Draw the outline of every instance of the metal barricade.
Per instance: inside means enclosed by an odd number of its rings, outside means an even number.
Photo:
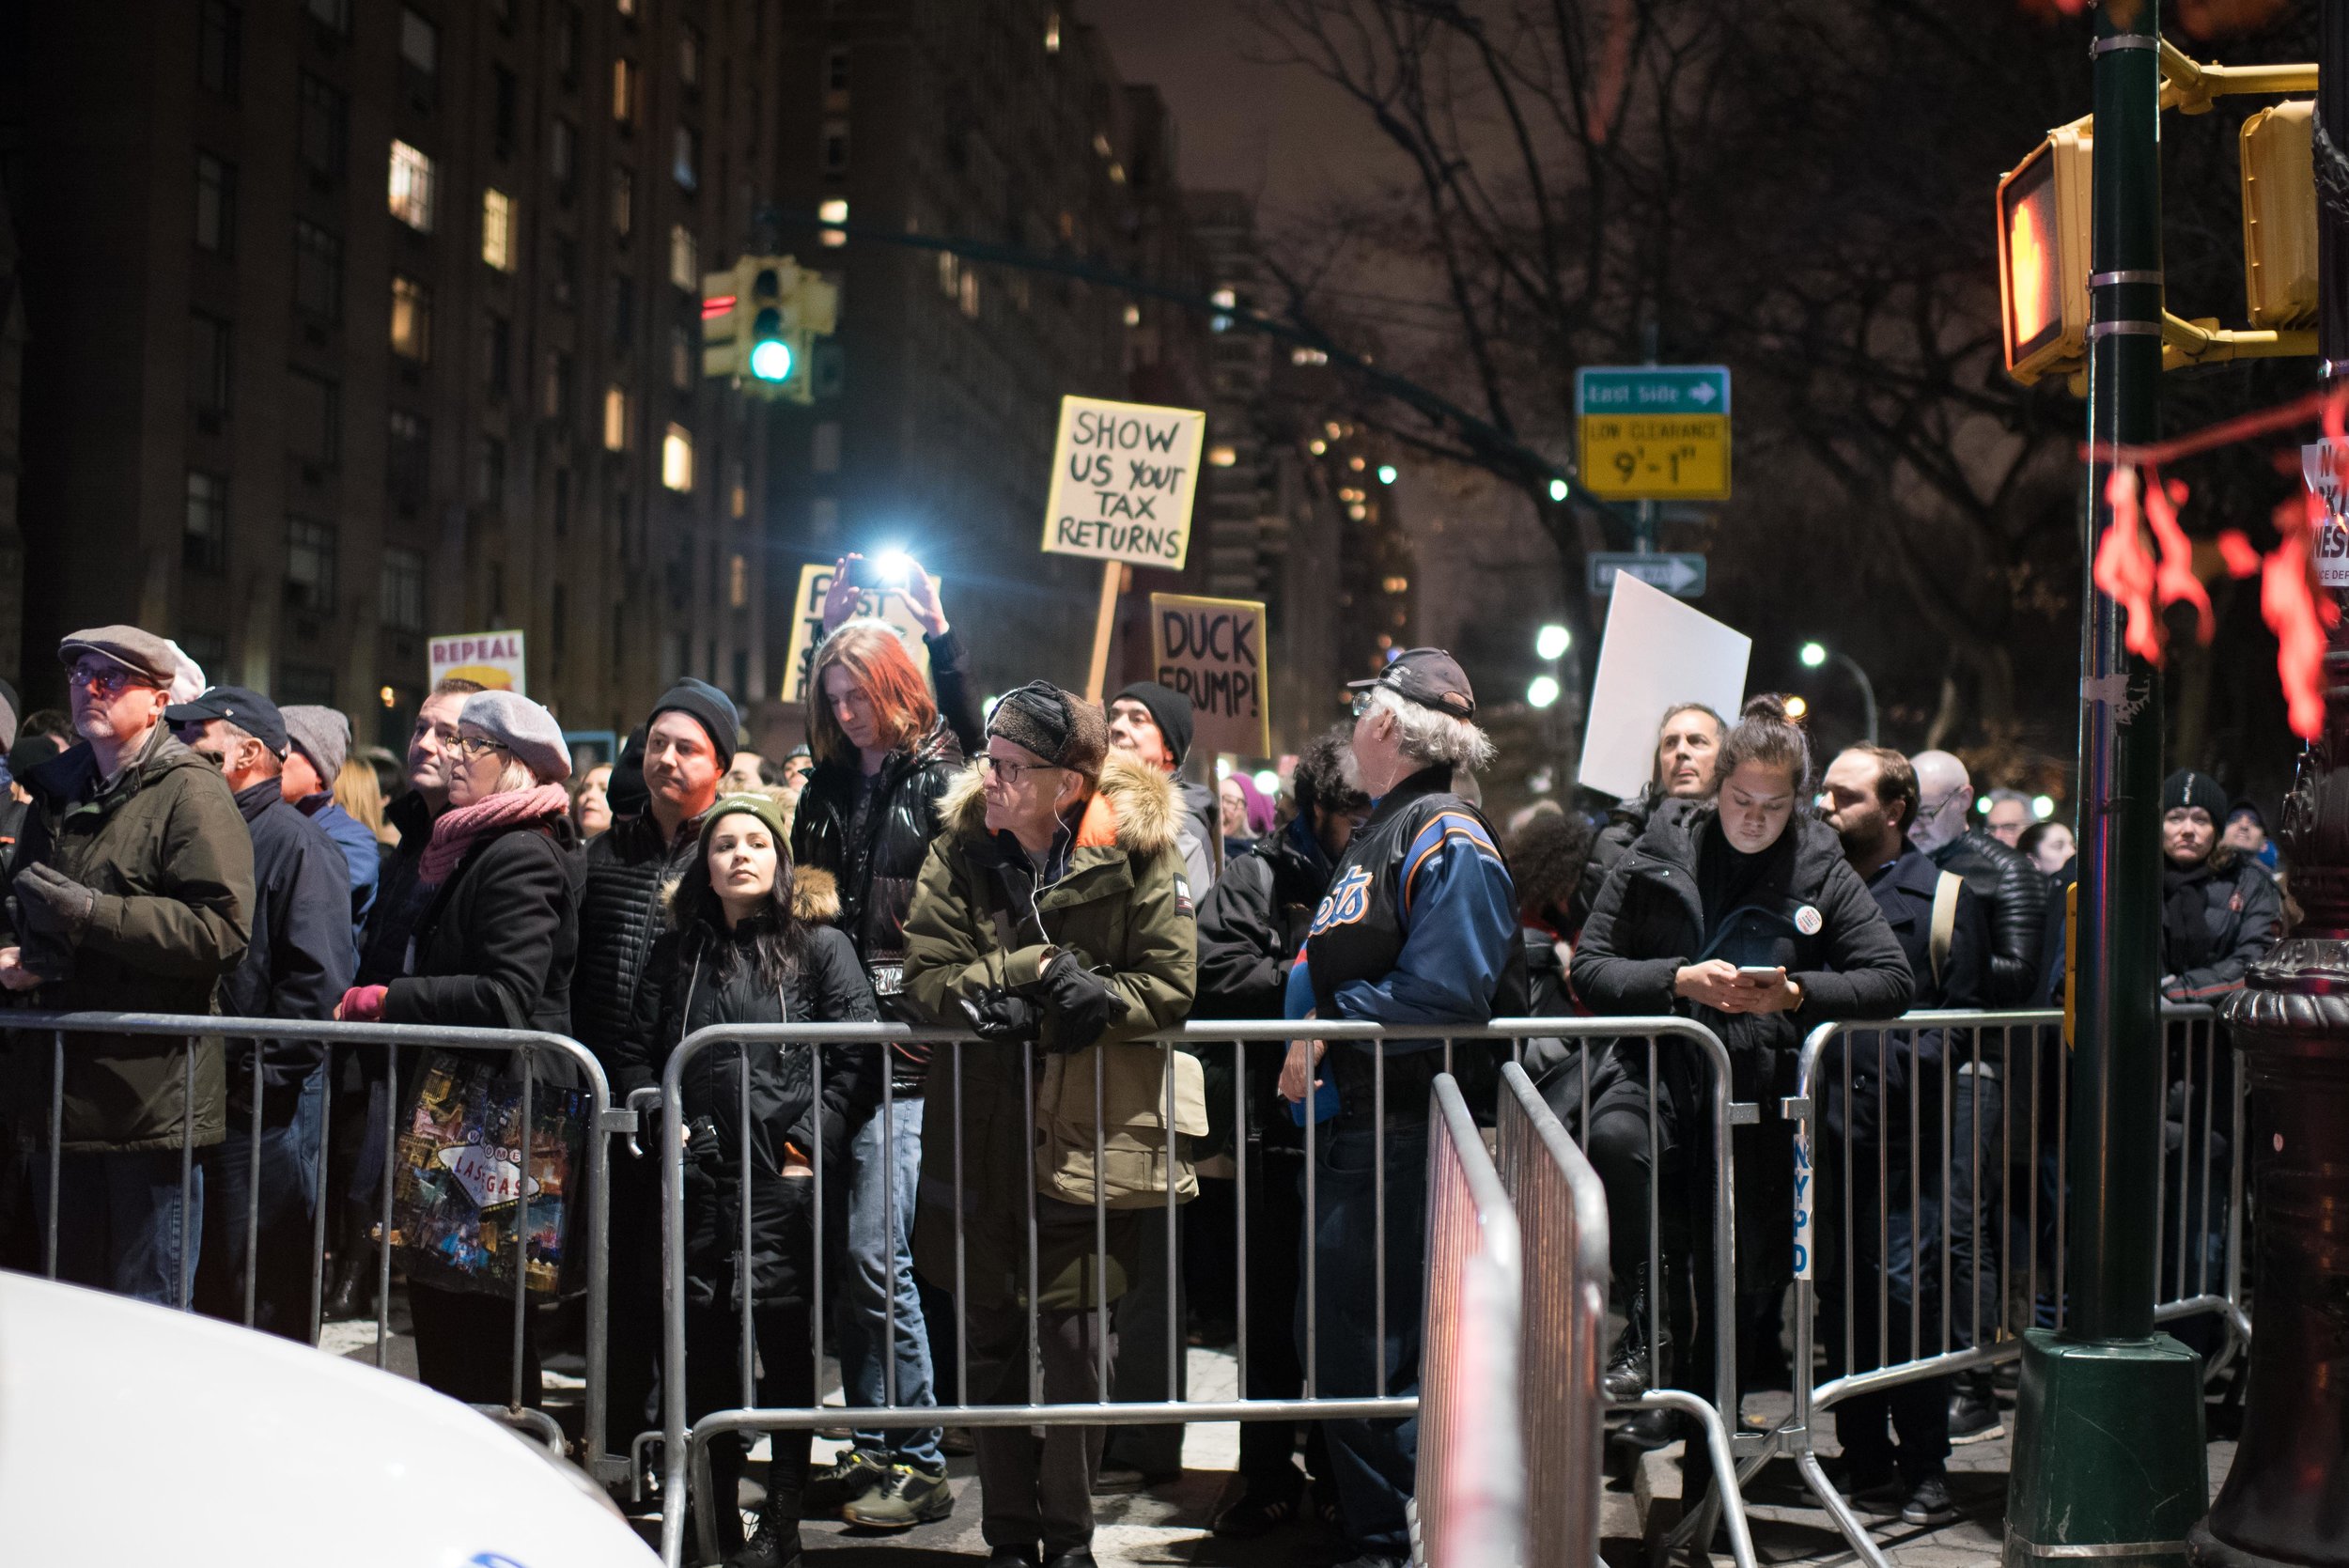
[[[1886,1568],[1880,1550],[1820,1467],[1813,1450],[1815,1418],[1830,1407],[1908,1385],[1974,1371],[2020,1357],[2024,1327],[2061,1328],[2065,1321],[2068,1067],[2060,1010],[1915,1012],[1888,1022],[1830,1022],[1807,1036],[1784,1114],[1796,1122],[1794,1410],[1746,1468],[1749,1475],[1773,1452],[1793,1456],[1806,1483],[1865,1563]],[[2227,1332],[2213,1369],[2249,1338],[2240,1296],[2243,1088],[2210,1007],[2164,1005],[2166,1138],[2155,1296],[2159,1322],[2215,1313]],[[1837,1288],[1822,1302],[1815,1282],[1822,1265],[1832,1268]],[[1826,1351],[1828,1377],[1814,1384],[1815,1357]],[[1817,1340],[1821,1310],[1829,1309],[1826,1344]],[[2211,1206],[2223,1185],[2226,1216]],[[2218,1099],[2229,1103],[2221,1142]]]
[[[183,1240],[197,1232],[194,1134],[197,1057],[205,1040],[252,1041],[249,1124],[226,1127],[226,1138],[244,1138],[251,1172],[245,1207],[241,1281],[243,1323],[255,1326],[260,1267],[265,1063],[270,1043],[383,1046],[386,1053],[382,1161],[375,1265],[377,1312],[375,1365],[388,1369],[393,1195],[402,1096],[397,1091],[402,1049],[508,1052],[519,1069],[521,1126],[530,1127],[538,1057],[555,1056],[583,1079],[592,1110],[585,1143],[587,1214],[580,1242],[586,1250],[583,1464],[601,1480],[624,1474],[625,1460],[602,1452],[609,1251],[607,1134],[633,1127],[629,1112],[613,1113],[607,1079],[591,1052],[568,1037],[542,1032],[134,1013],[49,1013],[0,1011],[0,1037],[50,1035],[44,1150],[38,1210],[45,1274],[57,1279],[64,1106],[70,1038],[79,1035],[155,1036],[180,1040],[179,1276],[173,1306],[194,1311],[197,1250]],[[511,1366],[507,1404],[474,1406],[561,1453],[565,1436],[552,1418],[526,1404],[522,1380],[528,1301],[528,1269],[517,1265],[511,1326]],[[314,1345],[320,1336],[327,1215],[335,1203],[326,1180],[333,1113],[331,1071],[320,1063],[327,1084],[320,1102],[314,1164],[317,1198],[310,1240],[307,1338]],[[527,1234],[531,1194],[525,1167],[517,1234]]]
[[[1513,1568],[1528,1560],[1528,1493],[1527,1467],[1536,1453],[1528,1444],[1521,1376],[1530,1370],[1522,1343],[1523,1253],[1517,1218],[1455,1078],[1437,1077],[1429,1114],[1427,1243],[1419,1451],[1412,1535],[1414,1562],[1428,1568]],[[1562,1489],[1579,1495],[1580,1474],[1569,1473]],[[1595,1486],[1587,1516],[1595,1548]]]
[[[1252,1269],[1279,1265],[1281,1260],[1252,1246],[1246,1222],[1252,1188],[1269,1180],[1244,1157],[1237,1163],[1235,1201],[1242,1217],[1233,1260],[1238,1312],[1236,1346],[1240,1399],[1210,1401],[1182,1397],[1183,1326],[1170,1292],[1162,1330],[1166,1374],[1164,1398],[1112,1398],[1110,1386],[1107,1271],[1112,1220],[1097,1196],[1092,1207],[1093,1333],[1090,1397],[1046,1399],[1041,1371],[1031,1364],[1022,1403],[972,1399],[966,1225],[955,1225],[951,1278],[933,1279],[958,1302],[955,1323],[926,1325],[932,1344],[953,1344],[959,1380],[929,1405],[902,1403],[894,1381],[894,1355],[883,1354],[884,1401],[854,1409],[858,1424],[881,1429],[1048,1425],[1112,1426],[1208,1421],[1400,1419],[1420,1409],[1416,1391],[1385,1384],[1332,1390],[1323,1376],[1322,1307],[1331,1300],[1319,1246],[1289,1247],[1299,1257],[1296,1296],[1303,1302],[1301,1344],[1292,1340],[1289,1321],[1252,1327],[1246,1311]],[[688,1414],[691,1356],[686,1330],[685,1189],[687,1152],[683,1077],[701,1055],[727,1045],[742,1048],[718,1069],[747,1077],[754,1050],[886,1051],[893,1043],[926,1043],[933,1050],[926,1089],[926,1131],[943,1116],[957,1131],[954,1170],[926,1195],[932,1208],[968,1217],[964,1093],[970,1076],[1004,1064],[1004,1048],[986,1045],[957,1031],[889,1024],[780,1024],[710,1027],[680,1040],[666,1058],[661,1097],[665,1122],[659,1147],[663,1222],[662,1461],[664,1559],[673,1565],[683,1561],[689,1480],[699,1550],[709,1556],[717,1545],[708,1500],[708,1447],[721,1436],[808,1430],[841,1419],[842,1409],[816,1403],[789,1407],[759,1405],[754,1296],[739,1288],[730,1302],[736,1320],[730,1356],[739,1376],[739,1405]],[[1694,1052],[1705,1076],[1714,1182],[1712,1312],[1719,1323],[1730,1324],[1735,1287],[1734,1187],[1730,1129],[1758,1119],[1758,1108],[1731,1102],[1727,1051],[1703,1026],[1679,1017],[1572,1018],[1503,1019],[1480,1029],[1431,1029],[1400,1040],[1414,1049],[1371,1053],[1370,1110],[1362,1164],[1385,1173],[1391,1140],[1401,1138],[1417,1108],[1391,1101],[1386,1081],[1398,1065],[1440,1047],[1447,1071],[1481,1048],[1492,1080],[1503,1056],[1520,1057],[1530,1038],[1551,1037],[1642,1048],[1652,1070],[1661,1049]],[[1251,1138],[1249,1058],[1300,1039],[1365,1044],[1385,1041],[1388,1032],[1368,1022],[1318,1020],[1200,1023],[1109,1050],[1152,1049],[1159,1053],[1160,1125],[1174,1122],[1174,1053],[1232,1052],[1231,1118],[1237,1141]],[[1412,1190],[1392,1192],[1385,1174],[1370,1179],[1365,1209],[1373,1240],[1364,1242],[1369,1279],[1392,1283],[1401,1273],[1390,1266],[1389,1223],[1417,1211],[1390,1210],[1391,1202],[1423,1202],[1423,1161],[1412,1154]],[[1329,1208],[1329,1182],[1319,1156],[1330,1126],[1305,1121],[1294,1136],[1304,1234],[1310,1238]],[[1248,1397],[1252,1360],[1268,1330],[1297,1349],[1299,1372],[1295,1397]],[[832,1207],[824,1194],[837,1173],[827,1170],[820,1139],[807,1177],[816,1229],[807,1256],[817,1300],[834,1254],[820,1231]],[[1028,1344],[1036,1343],[1038,1198],[1029,1180],[1018,1219],[1025,1247],[1022,1301]],[[1016,1089],[1024,1111],[1023,1146],[1034,1147],[1038,1057],[1021,1051]],[[1716,1335],[1715,1397],[1735,1408],[1735,1335]],[[1178,1269],[1176,1195],[1162,1189],[1149,1204],[1164,1210],[1163,1264],[1169,1276]],[[1373,1343],[1387,1342],[1388,1290],[1367,1288],[1366,1327]],[[820,1390],[828,1335],[819,1315],[809,1325],[809,1363]],[[719,1178],[735,1185],[740,1223],[754,1203],[746,1169]],[[1155,1318],[1146,1328],[1128,1321],[1121,1343],[1128,1347],[1162,1333]],[[884,1060],[879,1117],[895,1117],[894,1094]],[[899,1321],[893,1301],[881,1335],[890,1345],[914,1327]],[[887,1208],[898,1209],[894,1170],[888,1176]],[[1651,1069],[1646,1114],[1652,1128],[1657,1116]],[[1099,1165],[1101,1134],[1096,1114],[1096,1170]],[[894,1146],[894,1130],[884,1130],[883,1147]],[[1586,1067],[1581,1085],[1587,1111],[1589,1080]],[[1095,1097],[1102,1094],[1097,1055]],[[747,1127],[737,1146],[749,1146]]]

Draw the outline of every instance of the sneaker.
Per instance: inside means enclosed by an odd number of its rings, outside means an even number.
[[[889,1530],[905,1529],[949,1517],[956,1504],[944,1473],[934,1474],[910,1465],[894,1465],[881,1483],[845,1503],[839,1514],[845,1523],[858,1528]]]
[[[1962,1516],[1953,1501],[1944,1475],[1927,1477],[1910,1492],[1899,1512],[1904,1523],[1921,1527],[1937,1527],[1954,1522]]]
[[[838,1518],[847,1505],[880,1486],[890,1476],[892,1469],[885,1459],[865,1450],[844,1450],[832,1464],[810,1473],[803,1494],[803,1508],[807,1518]]]
[[[1995,1439],[2004,1435],[2005,1429],[1995,1397],[1984,1397],[1988,1390],[1983,1389],[1962,1389],[1951,1397],[1949,1407],[1949,1437],[1952,1444],[1961,1445]]]
[[[1243,1540],[1259,1538],[1298,1519],[1304,1510],[1301,1494],[1277,1498],[1261,1498],[1251,1495],[1244,1497],[1216,1518],[1211,1528],[1211,1533],[1229,1539]]]

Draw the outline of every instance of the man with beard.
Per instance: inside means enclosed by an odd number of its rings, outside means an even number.
[[[1668,799],[1703,800],[1711,798],[1717,782],[1716,762],[1727,728],[1719,714],[1703,704],[1683,703],[1667,709],[1660,725],[1652,781],[1639,796],[1610,810],[1608,825],[1598,832],[1584,866],[1569,910],[1571,924],[1578,930],[1595,903],[1609,872],[1644,831],[1657,805]]]

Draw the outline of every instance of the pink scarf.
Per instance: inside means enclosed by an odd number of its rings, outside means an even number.
[[[418,876],[422,883],[437,886],[447,879],[474,843],[487,833],[516,824],[568,812],[568,792],[559,784],[545,784],[495,795],[465,807],[447,811],[435,822],[429,842],[420,861]]]

